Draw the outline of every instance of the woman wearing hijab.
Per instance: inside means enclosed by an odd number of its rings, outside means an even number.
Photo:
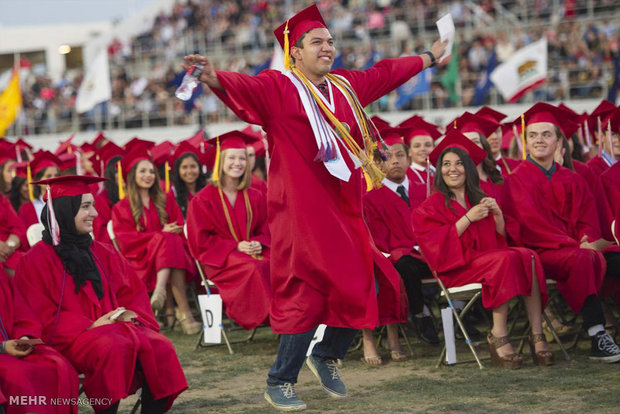
[[[66,399],[77,398],[79,393],[79,383],[78,374],[68,361],[55,350],[44,344],[34,345],[25,341],[41,338],[41,325],[37,322],[13,282],[0,266],[0,413],[4,413],[3,408],[8,412],[17,414],[34,412],[42,414],[63,413],[78,413],[78,405],[51,405],[48,401],[52,398],[61,398]],[[28,397],[25,404],[11,402],[11,397]]]
[[[24,257],[17,269],[15,278],[17,286],[42,324],[42,340],[66,357],[78,371],[84,374],[83,389],[88,397],[97,399],[101,404],[92,406],[96,412],[116,413],[120,400],[142,388],[142,413],[162,413],[170,408],[175,398],[188,387],[173,345],[167,338],[158,333],[158,326],[150,307],[146,289],[131,267],[112,247],[93,240],[89,234],[93,229],[93,221],[97,214],[88,184],[105,180],[97,177],[65,176],[37,182],[51,186],[47,191],[47,203],[43,210],[41,219],[45,227],[43,241],[36,244]]]

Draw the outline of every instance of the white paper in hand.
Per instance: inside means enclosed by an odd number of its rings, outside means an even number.
[[[437,61],[442,62],[446,59],[451,55],[455,37],[455,28],[453,20],[451,14],[448,13],[439,19],[436,23],[440,36],[440,41],[448,41],[445,52]]]

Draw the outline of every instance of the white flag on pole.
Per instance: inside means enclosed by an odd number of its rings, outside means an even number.
[[[104,47],[86,69],[86,74],[79,89],[76,101],[76,109],[79,114],[90,110],[100,103],[111,99],[111,87],[109,65],[107,51]]]
[[[547,77],[547,40],[544,38],[516,51],[506,62],[498,66],[490,75],[491,80],[497,89],[508,102],[515,102],[528,91],[533,89],[545,82]]]

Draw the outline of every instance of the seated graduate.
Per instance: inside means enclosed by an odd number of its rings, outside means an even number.
[[[30,171],[27,174],[29,190],[30,202],[22,205],[17,213],[27,229],[33,224],[40,223],[40,215],[44,205],[42,197],[45,190],[45,186],[32,185],[32,180],[41,180],[60,176],[60,168],[61,161],[55,156],[47,151],[41,151],[36,153],[33,160],[29,162],[27,168]]]
[[[519,241],[525,246],[534,250],[539,254],[547,276],[557,281],[557,287],[573,311],[582,315],[583,325],[591,338],[590,359],[606,362],[620,361],[620,349],[604,329],[605,317],[598,296],[606,269],[605,257],[599,252],[610,244],[601,237],[600,225],[594,199],[584,179],[574,172],[559,165],[554,160],[556,149],[561,143],[561,129],[571,122],[564,118],[563,111],[547,103],[538,103],[524,113],[527,158],[506,180],[502,193],[502,205],[507,214],[520,222]]]
[[[519,165],[520,161],[502,155],[502,149],[503,139],[502,128],[500,124],[503,119],[508,116],[487,106],[484,106],[474,114],[479,117],[497,124],[496,130],[485,136],[489,146],[489,150],[492,160],[494,160],[502,176],[504,177],[512,173],[513,170]]]
[[[382,169],[386,175],[383,181],[383,187],[367,192],[363,197],[364,215],[375,244],[379,250],[389,255],[389,259],[400,275],[405,287],[409,302],[409,310],[413,318],[419,338],[434,345],[440,342],[431,317],[429,308],[425,305],[422,293],[421,278],[432,278],[432,273],[417,250],[417,243],[411,224],[411,212],[426,199],[426,184],[423,185],[423,191],[416,193],[415,188],[420,184],[414,183],[407,172],[411,162],[406,146],[398,133],[383,130],[382,135],[389,148],[386,154],[388,159],[382,163]],[[401,347],[398,343],[398,331],[388,325],[388,346],[394,351],[394,346]],[[394,339],[390,337],[390,333],[395,334]],[[420,139],[418,134],[413,140]],[[397,351],[394,356],[398,358]],[[393,343],[389,343],[391,338]]]
[[[78,398],[79,384],[78,374],[66,358],[49,346],[42,344],[32,345],[24,340],[41,339],[41,325],[34,317],[22,296],[6,273],[0,267],[0,413],[3,406],[7,413],[78,413],[78,405],[68,406],[55,406],[50,404],[50,398]],[[10,404],[10,397],[23,397],[21,396],[35,397],[27,400],[29,404],[21,405]],[[39,405],[43,396],[47,403]]]
[[[113,229],[121,252],[133,266],[149,292],[152,291],[151,304],[154,310],[162,310],[166,303],[168,282],[170,281],[171,290],[178,307],[177,317],[184,332],[189,335],[199,332],[203,325],[194,319],[189,307],[186,291],[188,282],[195,276],[195,265],[191,259],[183,233],[184,219],[171,191],[166,195],[161,188],[158,172],[144,149],[138,147],[123,157],[122,163],[122,175],[125,181],[127,196],[114,205],[112,212]]]
[[[19,174],[16,168],[16,176],[12,178],[9,199],[14,210],[16,212],[20,211],[21,206],[29,202],[30,202],[29,195],[28,187],[28,183],[24,172],[23,176]]]
[[[26,228],[13,209],[8,199],[4,197],[0,197],[0,268],[3,268],[12,276],[19,260],[28,247],[26,236]]]
[[[437,191],[412,213],[413,229],[425,258],[431,268],[438,272],[438,276],[447,287],[458,286],[470,283],[481,283],[483,305],[493,311],[493,326],[487,338],[493,364],[511,369],[520,368],[522,364],[521,356],[516,354],[509,340],[507,327],[508,301],[518,295],[523,296],[531,329],[529,337],[532,356],[537,365],[553,365],[553,356],[542,333],[541,316],[542,309],[547,299],[546,285],[542,267],[536,253],[526,248],[508,247],[503,214],[496,201],[481,191],[475,165],[486,157],[487,153],[453,128],[429,156],[437,168],[434,184]]]
[[[107,226],[111,219],[112,211],[113,206],[119,201],[118,173],[119,169],[117,164],[125,153],[122,149],[110,141],[95,151],[91,158],[92,165],[97,175],[109,178],[101,186],[94,196],[98,214],[93,223],[94,228],[93,235],[95,240],[107,243],[112,244],[107,228]]]
[[[435,172],[434,167],[428,163],[428,156],[434,147],[436,140],[442,136],[437,126],[426,121],[420,117],[415,115],[398,124],[398,128],[402,130],[405,144],[408,146],[408,153],[410,160],[410,169],[407,173],[409,178],[415,186],[416,193],[424,196],[420,201],[426,198],[428,190],[432,188],[432,178]]]
[[[64,355],[79,372],[84,374],[83,388],[88,398],[109,399],[109,405],[93,406],[96,412],[115,413],[121,400],[142,387],[142,413],[161,413],[170,408],[177,395],[188,387],[173,345],[170,340],[158,333],[158,326],[149,305],[146,289],[129,264],[110,246],[93,240],[89,234],[93,229],[92,223],[97,214],[88,184],[99,182],[103,178],[82,176],[64,176],[37,182],[51,187],[47,192],[47,203],[41,215],[45,228],[42,241],[33,246],[20,262],[15,277],[16,285],[42,324],[43,341]]]
[[[597,176],[603,173],[620,159],[620,148],[611,146],[609,139],[606,137],[607,131],[601,127],[602,121],[617,109],[615,105],[607,100],[603,100],[592,112],[588,118],[587,121],[590,134],[595,137],[595,142],[598,146],[600,152],[588,160],[587,164]]]
[[[190,203],[187,216],[188,241],[191,252],[203,268],[208,279],[216,285],[224,303],[229,317],[246,329],[251,329],[266,321],[269,314],[271,299],[270,274],[269,270],[270,238],[267,223],[266,201],[263,193],[250,187],[251,172],[247,157],[246,146],[255,139],[239,131],[232,131],[210,140],[215,151],[213,173],[209,184],[194,197]]]
[[[175,199],[185,219],[187,215],[187,210],[190,202],[196,194],[206,186],[207,177],[203,169],[204,163],[204,154],[202,154],[192,145],[184,141],[180,143],[171,158],[173,164],[172,179]]]

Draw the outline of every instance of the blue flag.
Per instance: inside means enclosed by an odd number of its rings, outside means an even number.
[[[398,88],[397,89],[397,98],[394,105],[396,109],[401,109],[411,102],[411,100],[417,96],[429,93],[431,84],[432,76],[434,72],[434,67],[423,71],[409,80]]]
[[[490,75],[494,71],[498,64],[497,59],[495,48],[494,48],[489,57],[486,69],[481,74],[480,78],[475,86],[473,102],[473,106],[479,106],[484,105],[485,101],[490,89],[493,85]]]

